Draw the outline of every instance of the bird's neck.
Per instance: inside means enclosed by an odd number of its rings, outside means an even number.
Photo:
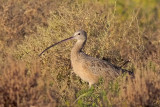
[[[78,40],[74,46],[71,51],[71,56],[73,57],[77,57],[82,50],[83,46],[84,47],[86,40],[82,41],[84,40]]]

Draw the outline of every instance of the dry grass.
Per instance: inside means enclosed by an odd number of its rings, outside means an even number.
[[[2,0],[0,3],[0,15],[2,16],[0,19],[0,86],[0,106],[8,107],[9,106],[80,106],[160,106],[160,65],[160,29],[160,13],[159,2],[155,0],[152,1],[150,5],[148,1],[139,2],[136,0],[128,0],[125,2],[111,0],[111,1],[104,0],[96,1],[83,0],[75,1],[69,0],[65,1],[43,0],[38,1],[32,0],[28,1],[24,0],[20,1],[6,1]],[[135,72],[135,79],[131,79],[126,75],[120,77],[106,84],[101,80],[95,86],[88,90],[88,84],[84,82],[74,74],[71,73],[72,70],[70,62],[70,51],[75,41],[64,43],[49,50],[39,58],[38,54],[48,46],[54,43],[70,36],[78,29],[83,29],[87,31],[88,39],[84,51],[88,54],[95,57],[107,59],[109,61],[118,66],[122,66],[124,62],[128,61],[130,62],[122,67],[125,69],[130,70]],[[12,55],[12,58],[7,57]]]
[[[55,94],[54,89],[52,93],[49,91],[51,91],[49,87],[48,89],[48,81],[44,80],[47,78],[43,75],[42,75],[40,70],[39,69],[39,64],[35,63],[33,63],[32,69],[28,70],[23,62],[19,62],[15,61],[11,58],[7,58],[9,59],[5,62],[5,65],[1,67],[0,84],[0,106],[3,107],[20,107],[41,106],[56,106],[58,102],[58,97],[56,97],[56,92]]]
[[[153,72],[149,70],[150,71],[142,71],[138,70],[136,74],[135,79],[131,81],[130,79],[128,82],[122,82],[121,86],[121,90],[122,92],[120,97],[120,101],[125,101],[123,102],[125,105],[134,106],[159,106],[160,102],[160,97],[159,99],[160,93],[160,86],[159,88],[160,82],[160,77],[158,73],[157,72]]]
[[[1,70],[0,83],[0,93],[1,101],[0,99],[1,106],[7,107],[11,106],[12,107],[22,106],[37,105],[41,103],[43,103],[41,99],[44,97],[42,97],[43,91],[44,83],[40,83],[39,76],[39,71],[37,67],[33,68],[29,74],[29,72],[25,67],[25,65],[20,62],[16,62],[9,60],[10,61],[6,61],[5,66],[2,66]]]

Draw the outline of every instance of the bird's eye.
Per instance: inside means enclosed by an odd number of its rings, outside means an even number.
[[[80,33],[77,34],[80,35]]]

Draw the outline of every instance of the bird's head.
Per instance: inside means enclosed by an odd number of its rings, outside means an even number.
[[[83,30],[78,30],[78,31],[74,33],[73,38],[73,39],[85,41],[87,38],[87,33]]]

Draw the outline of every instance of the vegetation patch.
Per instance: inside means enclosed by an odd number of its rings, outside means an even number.
[[[78,1],[70,0],[41,0],[37,1],[33,0],[23,0],[19,1],[1,0],[0,3],[0,66],[0,106],[5,107],[11,106],[15,107],[20,106],[96,106],[113,106],[117,107],[122,106],[160,106],[160,29],[160,2],[156,0],[148,1],[127,0],[126,2],[115,0],[91,0],[76,0]],[[83,51],[91,56],[108,61],[117,66],[120,66],[124,69],[132,71],[135,73],[135,78],[130,78],[127,74],[121,76],[116,79],[106,83],[101,79],[93,87],[89,88],[87,83],[82,80],[72,72],[72,69],[70,61],[70,52],[75,42],[74,40],[63,43],[54,47],[47,51],[40,57],[38,55],[47,47],[61,40],[72,36],[78,29],[84,29],[87,33],[87,42]]]

